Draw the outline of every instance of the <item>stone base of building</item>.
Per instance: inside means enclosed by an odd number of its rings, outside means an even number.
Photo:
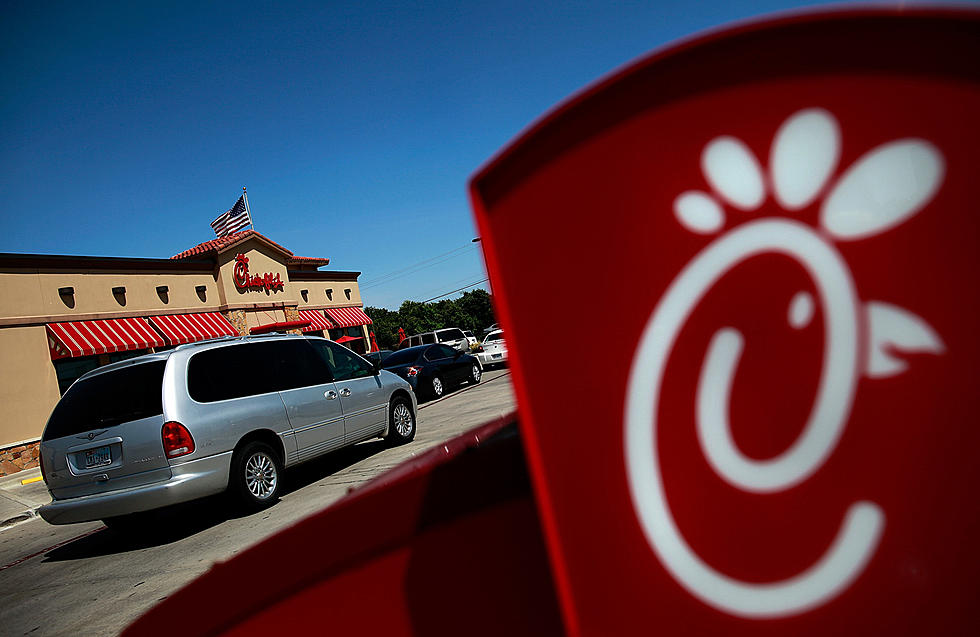
[[[0,476],[10,475],[27,469],[31,469],[39,466],[39,441],[30,443],[24,443],[11,447],[0,449]]]

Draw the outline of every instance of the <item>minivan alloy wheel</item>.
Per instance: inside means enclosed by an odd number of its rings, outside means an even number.
[[[413,425],[413,421],[410,409],[403,403],[397,403],[394,408],[393,414],[393,418],[396,430],[401,437],[406,437],[411,433]]]
[[[278,475],[275,463],[265,452],[256,452],[251,455],[246,462],[245,469],[245,483],[247,488],[256,499],[263,500],[269,499],[276,490]]]

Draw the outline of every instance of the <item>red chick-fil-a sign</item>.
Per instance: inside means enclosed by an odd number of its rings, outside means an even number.
[[[265,289],[267,293],[271,290],[280,290],[284,287],[279,273],[265,273],[261,275],[250,275],[248,268],[248,259],[246,255],[240,253],[236,255],[236,260],[234,270],[234,280],[237,288],[241,290],[256,289]]]
[[[535,126],[473,179],[472,193],[496,298],[508,334],[523,431],[568,627],[573,634],[977,634],[980,630],[976,591],[980,426],[980,392],[976,388],[980,335],[974,318],[980,309],[980,220],[976,213],[976,157],[980,144],[980,13],[856,11],[785,19],[718,33],[657,53],[587,91]],[[560,324],[582,289],[602,291],[610,306],[583,305],[590,336],[576,344],[593,373],[555,376],[553,347],[539,335],[541,323]],[[570,278],[561,269],[569,245],[589,245],[590,260],[604,267],[578,269]]]

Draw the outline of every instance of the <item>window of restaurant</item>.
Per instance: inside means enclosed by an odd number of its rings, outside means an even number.
[[[341,344],[358,353],[363,355],[366,351],[361,325],[342,328],[337,328],[329,330],[330,339]]]
[[[64,394],[74,381],[86,373],[99,367],[99,356],[85,356],[87,357],[67,358],[61,359],[54,361],[54,365],[58,382],[60,396]]]
[[[149,350],[129,350],[131,351],[116,352],[108,354],[60,359],[53,361],[58,382],[60,395],[64,394],[74,381],[87,373],[104,365],[126,360],[149,353]],[[156,348],[157,351],[170,348]]]

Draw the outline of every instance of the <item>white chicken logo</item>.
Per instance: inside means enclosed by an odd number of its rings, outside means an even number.
[[[625,457],[632,500],[645,537],[670,574],[691,594],[718,610],[741,617],[760,619],[790,616],[818,607],[849,587],[874,554],[885,525],[885,512],[872,501],[851,502],[836,537],[823,556],[805,571],[784,580],[754,584],[730,577],[707,564],[685,540],[668,506],[657,450],[658,410],[667,362],[679,333],[700,301],[725,274],[750,257],[773,252],[798,260],[813,281],[824,318],[824,347],[819,385],[805,427],[790,447],[777,457],[759,461],[742,454],[733,440],[729,419],[730,393],[745,340],[737,328],[723,327],[714,333],[700,371],[694,406],[698,441],[710,465],[724,481],[746,492],[764,494],[787,490],[812,476],[835,449],[851,412],[860,373],[874,379],[902,373],[908,364],[885,350],[943,353],[943,341],[925,321],[908,311],[880,301],[859,300],[849,267],[833,243],[870,238],[904,222],[930,202],[944,178],[944,159],[937,148],[923,139],[898,139],[868,151],[827,188],[840,158],[840,130],[835,118],[826,110],[815,108],[795,112],[777,131],[770,150],[768,182],[750,149],[736,137],[722,136],[708,142],[701,155],[701,168],[715,195],[689,190],[675,199],[674,213],[682,226],[698,234],[714,234],[725,226],[723,203],[742,211],[754,211],[764,203],[768,184],[777,203],[787,211],[800,210],[828,191],[820,206],[819,229],[787,217],[760,218],[743,224],[718,237],[691,260],[667,288],[645,327],[630,370],[625,407]],[[799,329],[811,322],[816,302],[808,292],[800,292],[788,303],[788,326]],[[867,325],[866,352],[859,351],[859,327]]]

